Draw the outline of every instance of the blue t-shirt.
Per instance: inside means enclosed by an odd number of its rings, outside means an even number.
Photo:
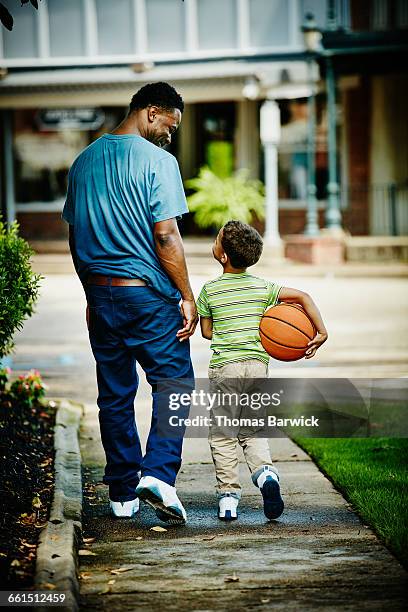
[[[188,211],[183,185],[177,161],[174,156],[146,140],[142,136],[105,134],[85,149],[74,162],[70,170],[67,197],[62,215],[63,219],[73,226],[79,276],[83,282],[89,273],[128,278],[140,278],[167,300],[177,302],[180,298],[179,292],[162,267],[156,253],[153,232],[154,223],[179,216]]]

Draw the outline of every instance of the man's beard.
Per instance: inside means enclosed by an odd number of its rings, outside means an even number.
[[[164,137],[159,135],[155,133],[151,133],[148,137],[147,139],[152,143],[161,148],[162,148],[166,145],[166,141]]]

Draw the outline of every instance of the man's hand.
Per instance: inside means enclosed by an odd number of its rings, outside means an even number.
[[[194,334],[198,321],[198,316],[195,301],[193,300],[182,300],[181,306],[181,310],[183,317],[183,321],[184,327],[177,332],[177,336],[180,342],[186,340]]]
[[[317,333],[313,340],[308,343],[308,348],[305,355],[305,359],[309,359],[314,356],[318,348],[326,341],[328,337],[328,333]]]

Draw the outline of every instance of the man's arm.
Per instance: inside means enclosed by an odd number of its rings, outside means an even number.
[[[72,225],[69,225],[69,245],[73,262],[76,271],[78,275],[78,263],[76,249],[75,244],[74,229]]]
[[[198,317],[193,293],[190,285],[182,241],[178,228],[176,220],[173,218],[155,223],[153,230],[156,252],[162,267],[181,293],[182,299],[181,309],[184,321],[184,327],[176,333],[180,341],[188,339],[194,332],[198,322]]]
[[[69,245],[71,253],[71,255],[74,267],[78,275],[78,262],[75,243],[74,230],[73,226],[70,223],[69,228]],[[88,329],[89,329],[89,306],[87,302],[86,313],[86,321]],[[84,290],[85,292],[85,287]]]
[[[328,338],[328,334],[320,313],[311,296],[306,293],[296,289],[286,287],[282,287],[279,293],[279,301],[284,302],[300,304],[304,309],[307,314],[312,321],[317,331],[315,338],[308,343],[308,347],[305,358],[308,359],[314,356],[317,350]]]
[[[209,340],[212,340],[213,326],[213,322],[212,318],[200,316],[200,325],[201,329],[202,337]]]

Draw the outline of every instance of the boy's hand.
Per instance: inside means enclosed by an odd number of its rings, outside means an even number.
[[[318,348],[326,341],[328,337],[328,333],[317,333],[313,340],[311,340],[308,344],[308,348],[305,355],[305,359],[309,359],[314,356]]]
[[[181,310],[183,318],[184,327],[178,331],[176,335],[180,342],[187,340],[190,336],[194,334],[198,321],[198,316],[196,306],[194,299],[192,300],[182,300],[181,306]]]

